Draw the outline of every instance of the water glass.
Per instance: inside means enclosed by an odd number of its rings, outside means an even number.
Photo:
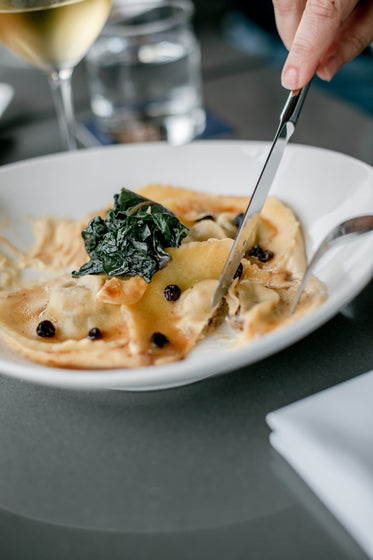
[[[92,110],[99,128],[117,141],[126,142],[167,140],[171,144],[178,145],[192,140],[203,132],[205,125],[205,115],[202,98],[199,44],[191,26],[194,5],[189,0],[137,1],[122,0],[114,5],[107,25],[88,53],[86,60]]]

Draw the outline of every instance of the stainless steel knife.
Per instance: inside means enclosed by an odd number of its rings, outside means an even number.
[[[288,97],[280,117],[280,122],[267,158],[259,177],[230,252],[222,273],[219,279],[218,285],[212,299],[212,306],[215,307],[226,293],[235,275],[247,248],[253,245],[260,214],[279,166],[287,144],[293,133],[306,96],[311,82],[296,92],[291,92]]]

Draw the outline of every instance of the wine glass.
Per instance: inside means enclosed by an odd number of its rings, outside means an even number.
[[[111,0],[0,0],[0,42],[14,53],[47,74],[55,103],[60,130],[67,149],[72,150],[77,148],[75,129],[75,123],[72,99],[71,79],[73,70],[76,65],[83,57],[100,32],[109,14],[111,6]]]

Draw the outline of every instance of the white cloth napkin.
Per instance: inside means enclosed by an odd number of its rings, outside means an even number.
[[[8,84],[4,83],[0,83],[0,116],[1,116],[7,107],[11,100],[13,96],[14,92],[13,88]]]
[[[266,420],[272,431],[270,438],[271,444],[292,466],[359,544],[369,557],[373,558],[373,369],[372,371],[305,399],[268,414]]]

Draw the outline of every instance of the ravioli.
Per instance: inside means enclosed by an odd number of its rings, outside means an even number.
[[[81,369],[130,368],[168,363],[183,359],[197,343],[221,322],[228,322],[240,343],[245,343],[256,336],[260,336],[310,311],[326,298],[325,286],[315,278],[309,282],[293,317],[288,317],[289,305],[306,267],[306,258],[301,226],[289,208],[273,197],[268,198],[261,215],[255,243],[272,258],[259,260],[254,251],[243,258],[239,272],[223,301],[215,308],[211,308],[211,300],[237,231],[237,216],[246,209],[247,197],[215,196],[170,186],[148,185],[137,192],[169,209],[191,230],[180,246],[166,249],[170,257],[168,264],[156,272],[149,283],[139,276],[108,277],[104,274],[87,275],[76,279],[71,276],[71,270],[82,265],[86,258],[80,232],[88,217],[77,222],[53,218],[35,221],[35,244],[27,253],[16,252],[13,259],[2,258],[0,263],[4,289],[0,293],[0,333],[7,344],[30,360],[50,366]],[[31,267],[47,277],[31,284],[21,279],[22,271]],[[43,322],[53,327],[51,336],[40,335],[39,325]],[[9,288],[9,278],[14,287],[18,269],[20,279],[16,288]]]

